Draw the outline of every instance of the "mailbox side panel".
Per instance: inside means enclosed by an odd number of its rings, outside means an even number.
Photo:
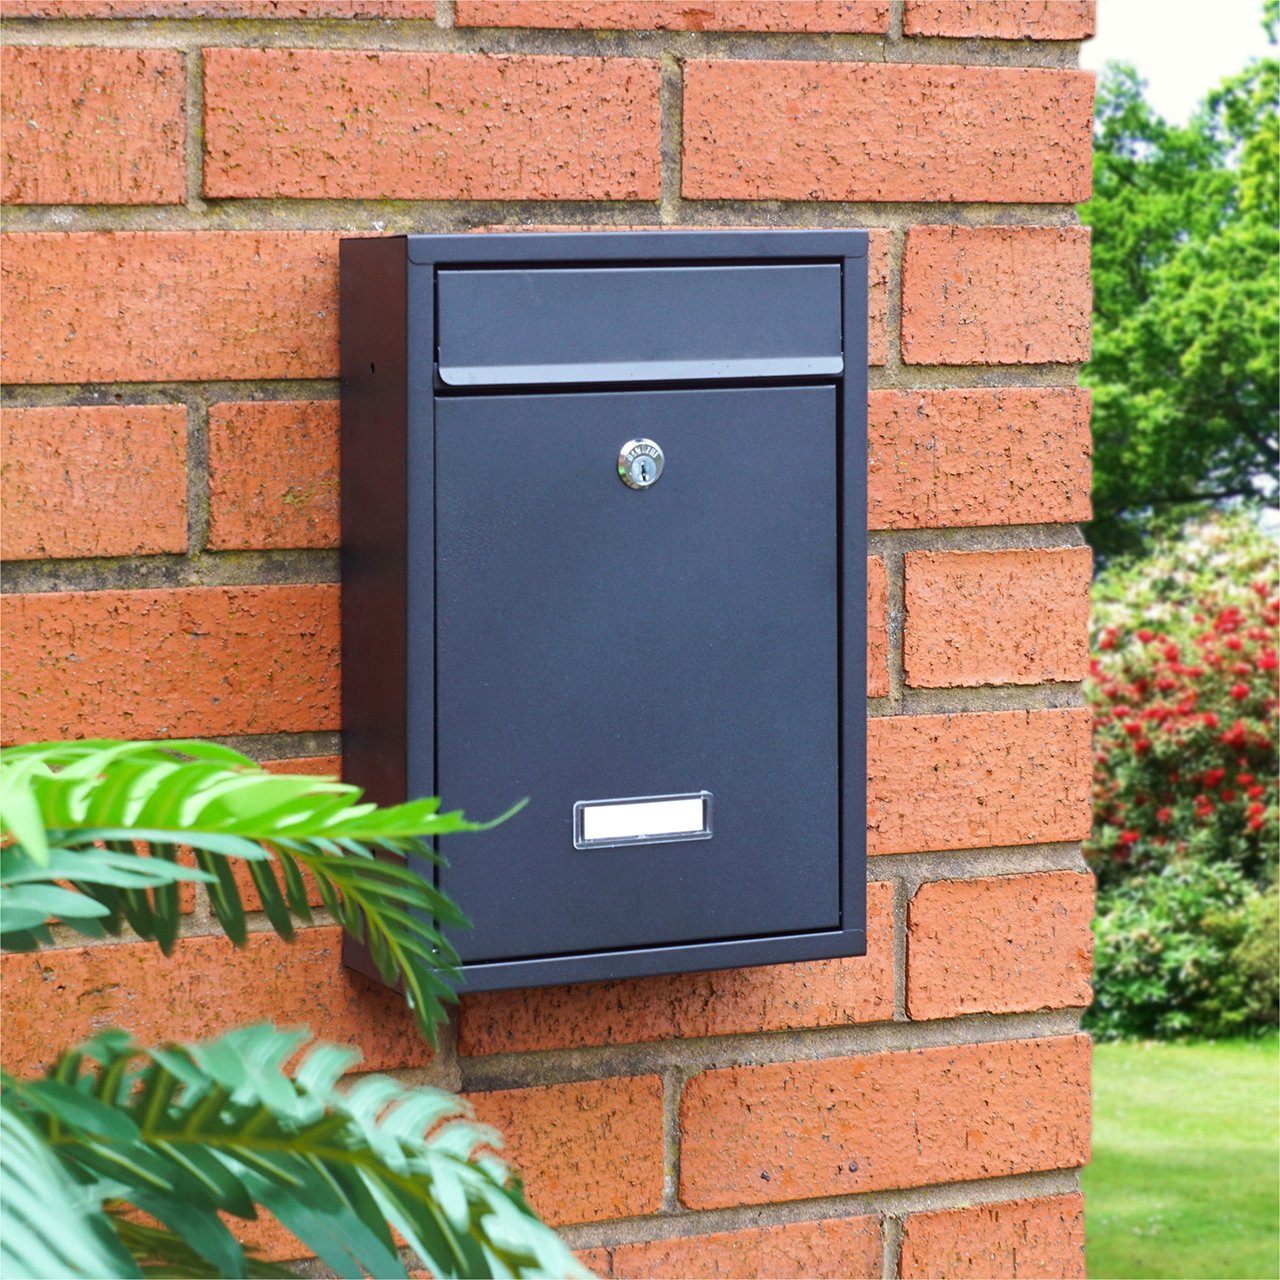
[[[843,302],[844,372],[839,384],[840,555],[841,603],[839,624],[840,680],[841,875],[842,913],[846,931],[858,930],[845,955],[860,955],[866,952],[867,699],[867,567],[868,415],[867,309],[868,297],[868,265],[866,252],[843,261]]]
[[[409,395],[406,320],[406,259],[404,238],[344,239],[340,246],[341,416],[341,574],[343,779],[365,788],[368,799],[384,804],[400,802],[406,795],[407,569],[406,439]],[[379,976],[365,947],[345,936],[343,962],[373,977]]]
[[[367,789],[368,798],[383,805],[405,799],[406,581],[407,518],[405,457],[408,398],[406,335],[406,264],[403,238],[343,240],[340,247],[341,405],[341,549],[343,665],[342,706],[344,778]]]

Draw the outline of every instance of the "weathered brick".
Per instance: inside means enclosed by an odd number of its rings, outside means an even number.
[[[4,742],[100,736],[159,737],[326,730],[339,728],[339,630],[337,586],[305,585],[50,593],[6,596],[4,609],[5,669],[3,673]]]
[[[0,962],[5,998],[5,1069],[25,1074],[48,1067],[63,1048],[110,1025],[125,1028],[146,1044],[213,1036],[241,1024],[269,1019],[284,1025],[307,1025],[324,1038],[357,1046],[364,1052],[364,1069],[381,1070],[428,1064],[432,1051],[417,1030],[402,996],[340,965],[341,932],[335,925],[301,930],[291,945],[266,932],[251,935],[246,948],[237,949],[219,935],[183,939],[172,957],[165,958],[154,944],[134,942],[5,955]]]
[[[1079,1166],[1089,1159],[1089,1041],[1086,1035],[936,1048],[703,1071],[685,1084],[681,1101],[680,1199],[688,1208],[703,1209],[778,1202]]]
[[[1089,269],[1089,233],[1087,228],[917,226],[908,230],[903,261],[902,312],[902,358],[908,364],[976,364],[1077,363],[1089,359],[1091,300]]]
[[[904,0],[903,31],[905,35],[1000,39],[1081,40],[1093,36],[1096,30],[1096,0]]]
[[[315,1255],[265,1209],[259,1207],[257,1217],[248,1221],[229,1214],[221,1215],[228,1228],[247,1250],[251,1250],[257,1257],[277,1262],[310,1259]]]
[[[873,529],[949,527],[1084,521],[1090,519],[1090,394],[1082,388],[983,388],[921,391],[872,391],[869,398],[869,473],[868,524]]]
[[[494,1125],[505,1138],[503,1156],[524,1174],[531,1207],[553,1225],[653,1214],[661,1207],[664,1163],[662,1128],[663,1085],[658,1076],[635,1076],[466,1095],[482,1121]]]
[[[874,718],[868,720],[868,853],[880,854],[975,848],[1085,839],[1090,830],[1091,718],[1087,708]]]
[[[848,1280],[882,1276],[881,1226],[878,1214],[740,1229],[615,1246],[592,1252],[600,1273],[606,1277],[683,1280],[691,1276],[728,1280],[754,1280],[758,1277],[805,1277],[814,1280]]]
[[[1087,1005],[1091,999],[1093,876],[1064,872],[924,883],[917,891],[909,908],[907,995],[909,1017],[916,1019],[943,1018],[975,1013],[1007,1013]]]
[[[884,32],[888,31],[889,7],[887,0],[712,0],[577,0],[571,5],[560,0],[456,0],[455,25],[500,27],[775,32]]]
[[[907,1280],[1081,1280],[1085,1274],[1084,1197],[1072,1194],[982,1205],[910,1215],[904,1223],[899,1275]]]
[[[0,555],[11,560],[174,553],[187,551],[186,409],[182,406],[113,406],[6,408],[0,415],[4,459],[0,466]]]
[[[4,236],[0,260],[0,302],[6,318],[3,334],[3,379],[16,383],[336,377],[338,364],[337,322],[337,234],[311,232],[80,232],[72,233],[17,233]]]
[[[866,692],[868,697],[888,696],[889,690],[887,608],[887,575],[883,560],[878,557],[868,557],[867,564],[868,581],[867,646],[866,652],[867,668]]]
[[[209,411],[210,547],[215,549],[335,547],[339,542],[339,407],[336,401],[319,402],[247,402],[211,404]]]
[[[34,17],[68,19],[224,18],[243,18],[256,20],[357,18],[383,21],[400,19],[435,20],[435,0],[4,0],[5,17]]]
[[[687,198],[760,200],[1077,202],[1088,198],[1091,180],[1093,78],[1089,73],[1051,69],[719,59],[686,63],[684,85],[682,194]]]
[[[575,1250],[574,1253],[579,1262],[595,1275],[601,1277],[607,1277],[611,1275],[611,1251],[605,1246],[596,1248]]]
[[[227,49],[205,50],[205,193],[215,197],[656,200],[660,190],[658,63],[653,60],[436,54],[333,50]]]
[[[884,229],[871,229],[868,235],[868,362],[870,366],[883,366],[888,362],[888,306],[891,233]]]
[[[315,756],[262,761],[262,767],[272,773],[294,775],[311,775],[341,778],[342,758],[336,755]]]
[[[914,227],[909,230],[902,265],[902,358],[908,365],[967,365],[1072,364],[1089,359],[1089,309],[1093,303],[1089,277],[1089,231],[1083,227]]]
[[[876,881],[868,885],[868,953],[865,957],[805,962],[600,983],[464,995],[459,1022],[459,1052],[463,1056],[786,1030],[879,1021],[893,1017],[893,924],[892,885]]]
[[[52,47],[7,47],[0,51],[0,74],[5,86],[0,108],[0,202],[8,204],[176,204],[185,200],[185,57],[180,51],[162,50]]]
[[[932,688],[997,684],[1032,684],[1048,681],[1078,681],[1087,675],[1089,598],[1092,557],[1088,546],[1030,550],[945,552],[908,552],[905,558],[904,665],[907,685]]]

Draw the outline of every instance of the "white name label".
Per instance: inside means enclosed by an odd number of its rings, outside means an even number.
[[[680,795],[577,802],[574,807],[574,845],[579,848],[705,839],[711,836],[711,793],[703,792]]]

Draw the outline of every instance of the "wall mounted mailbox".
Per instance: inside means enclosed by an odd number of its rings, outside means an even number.
[[[495,830],[450,839],[438,881],[475,922],[455,937],[470,990],[604,979],[865,953],[866,232],[739,231],[418,236],[343,241],[341,250],[344,773],[381,803],[432,793],[482,819],[528,796],[527,808]],[[370,970],[352,945],[347,962]]]

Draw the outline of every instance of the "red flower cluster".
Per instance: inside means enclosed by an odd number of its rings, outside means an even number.
[[[1280,832],[1277,798],[1277,633],[1280,628],[1280,594],[1274,582],[1257,581],[1230,603],[1201,598],[1192,627],[1170,625],[1168,632],[1108,625],[1098,637],[1088,694],[1094,709],[1094,835],[1086,849],[1101,877],[1199,845],[1211,859],[1234,861],[1248,872],[1258,873],[1274,852]]]

